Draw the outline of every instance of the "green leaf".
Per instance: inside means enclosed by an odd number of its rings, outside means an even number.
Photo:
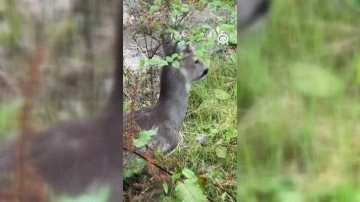
[[[237,32],[233,32],[229,34],[228,37],[228,42],[231,44],[237,44]]]
[[[344,86],[341,80],[331,72],[321,67],[312,64],[302,63],[295,63],[290,69],[292,80],[296,89],[302,93],[309,96],[327,97],[341,94],[344,90]]]
[[[145,67],[146,60],[143,58],[141,58],[140,61],[140,68],[141,68]]]
[[[194,53],[197,58],[205,58],[206,52],[204,50],[200,49],[199,50],[195,50]]]
[[[154,3],[156,5],[160,5],[161,4],[161,0],[155,0]]]
[[[148,59],[147,62],[149,65],[153,65],[161,67],[164,66],[168,65],[168,62],[162,59],[158,58],[150,58],[152,59]]]
[[[207,30],[212,28],[210,25],[206,24],[203,25],[199,28]]]
[[[236,30],[235,24],[223,24],[219,26],[219,28],[220,32],[224,32],[233,33],[234,31],[235,30]]]
[[[178,61],[174,61],[172,64],[173,67],[176,68],[180,68],[180,63]]]
[[[151,6],[150,9],[150,14],[152,14],[156,12],[157,10],[158,12],[159,6],[155,5],[153,6]]]
[[[123,104],[123,108],[124,112],[129,112],[130,111],[131,101],[125,101]]]
[[[196,178],[197,178],[197,177],[193,171],[187,168],[184,168],[182,171],[182,173],[185,177],[189,179]]]
[[[184,180],[184,183],[180,182],[179,182],[175,188],[175,193],[178,199],[182,202],[206,202],[207,200],[206,196],[205,196],[200,187],[197,181],[186,179],[188,180]]]
[[[157,134],[158,128],[156,128],[151,130],[145,131],[140,131],[139,134],[138,138],[135,138],[133,141],[134,146],[138,148],[142,147],[149,143],[152,138]]]
[[[174,61],[172,57],[168,56],[166,56],[166,61],[169,62],[173,62]]]
[[[163,188],[166,194],[168,193],[168,185],[165,181],[162,185],[163,185]]]
[[[177,45],[180,49],[184,49],[186,45],[186,42],[182,40],[183,41],[180,41]]]
[[[216,149],[216,155],[220,158],[226,158],[227,154],[227,149],[226,148],[222,146],[218,146]]]
[[[181,37],[182,38],[180,33],[179,32],[175,32],[174,35],[175,42],[176,41],[181,41]]]
[[[228,100],[231,96],[226,92],[222,90],[218,89],[214,89],[214,94],[217,99],[222,100]]]
[[[175,181],[179,179],[180,179],[182,174],[180,173],[174,173],[172,176],[173,181]]]
[[[174,53],[171,57],[173,58],[171,59],[174,59],[180,55],[178,53]]]

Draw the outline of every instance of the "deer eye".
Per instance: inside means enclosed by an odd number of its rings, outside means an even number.
[[[200,62],[197,58],[195,61],[195,64],[201,63]]]

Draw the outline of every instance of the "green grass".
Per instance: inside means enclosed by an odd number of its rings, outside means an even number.
[[[236,196],[236,129],[236,90],[235,92],[236,81],[235,77],[236,71],[236,65],[227,60],[215,58],[212,62],[208,75],[205,80],[193,84],[191,92],[187,115],[185,119],[183,127],[181,131],[183,135],[183,141],[178,148],[172,155],[178,159],[180,167],[186,167],[192,170],[198,175],[217,176],[214,181],[222,186],[234,196]],[[206,195],[213,199],[219,199],[223,193],[215,186],[208,182],[206,188],[207,190]],[[203,147],[196,140],[196,135],[202,135],[206,137],[207,144]],[[217,148],[222,148],[226,150],[225,158],[217,154]],[[230,199],[224,194],[224,201],[230,201]],[[219,95],[219,91],[224,91],[226,96]]]
[[[241,34],[238,43],[239,60],[237,76],[238,80],[238,145],[237,150],[238,176],[238,200],[249,202],[280,202],[284,201],[323,202],[334,201],[343,202],[360,201],[359,171],[360,139],[360,131],[359,116],[360,112],[359,95],[359,70],[360,46],[360,13],[346,7],[340,6],[334,1],[306,0],[302,1],[274,0],[269,22],[260,30]]]

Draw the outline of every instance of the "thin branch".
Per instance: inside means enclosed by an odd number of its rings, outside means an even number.
[[[169,175],[170,175],[174,174],[172,172],[167,170],[161,166],[157,164],[151,160],[150,160],[143,155],[136,151],[129,150],[128,148],[124,147],[123,146],[123,150],[130,152],[138,156],[148,162],[149,162],[159,169],[163,171]]]

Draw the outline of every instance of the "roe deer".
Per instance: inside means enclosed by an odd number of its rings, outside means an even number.
[[[87,121],[83,122],[64,124],[54,128],[35,134],[31,140],[30,150],[28,155],[25,159],[42,179],[52,190],[56,194],[60,194],[74,196],[86,193],[98,185],[110,185],[110,201],[115,202],[122,201],[122,182],[121,177],[123,156],[122,155],[122,132],[123,128],[121,120],[122,116],[122,87],[123,83],[122,44],[122,2],[120,2],[118,13],[116,42],[115,49],[116,56],[115,75],[115,81],[109,103],[103,112]],[[9,176],[16,171],[18,164],[16,156],[17,146],[19,139],[2,144],[0,151],[0,183],[3,185],[1,181],[7,175]]]
[[[156,104],[152,107],[144,108],[134,112],[134,118],[141,130],[149,130],[156,127],[158,128],[158,132],[150,143],[149,146],[153,149],[157,149],[160,145],[160,152],[167,154],[174,150],[177,146],[181,139],[179,132],[186,114],[189,96],[189,92],[191,83],[204,77],[208,73],[208,69],[204,67],[203,63],[195,58],[192,48],[188,44],[183,52],[184,57],[180,62],[180,68],[175,68],[170,65],[163,67],[160,80],[160,95]],[[165,56],[171,56],[175,53],[180,53],[179,47],[171,39],[170,34],[162,37],[163,52]],[[124,158],[123,165],[128,165],[129,163],[135,156],[134,154],[124,153]],[[130,115],[125,115],[123,119],[124,127],[130,120]]]

